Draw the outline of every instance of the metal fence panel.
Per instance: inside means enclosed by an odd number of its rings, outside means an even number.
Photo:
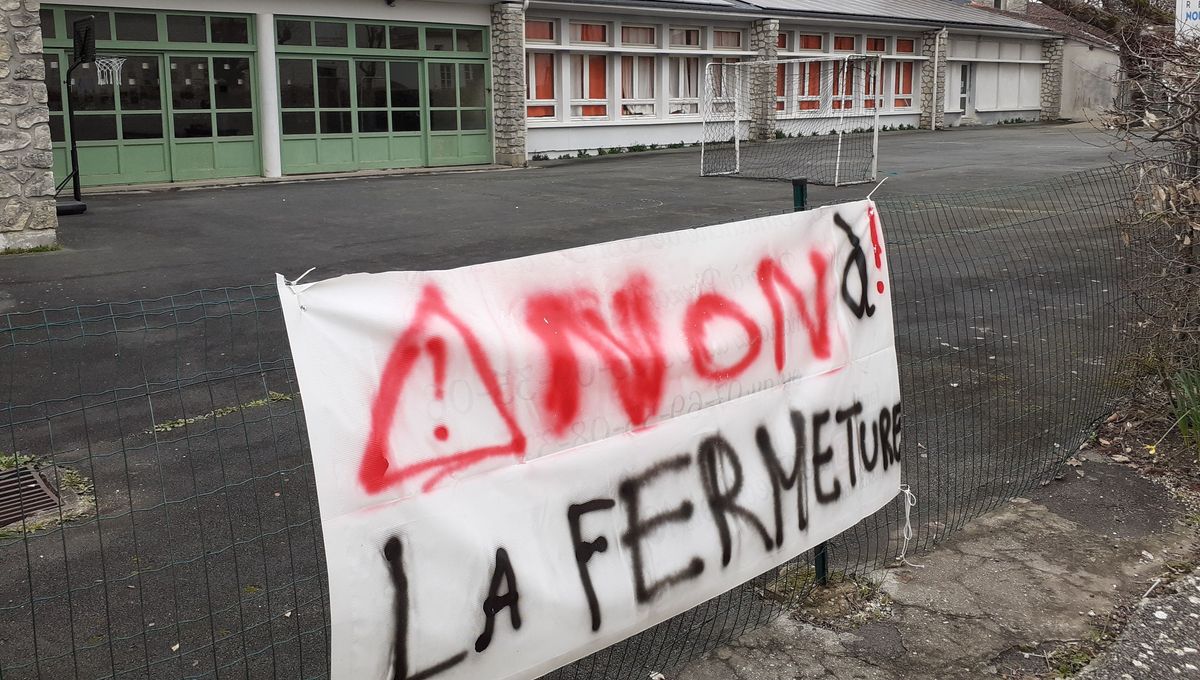
[[[6,314],[0,320],[0,468],[31,463],[65,502],[0,529],[0,678],[327,678],[329,648],[326,579],[319,518],[303,415],[273,286],[199,291],[162,299]],[[903,388],[905,477],[917,495],[912,550],[928,548],[973,518],[1053,477],[1122,387],[1117,366],[1129,339],[1122,284],[1129,266],[1119,224],[1129,211],[1130,172],[1115,166],[1010,189],[880,200],[879,207],[888,234]],[[813,586],[810,554],[692,610],[553,674],[556,679],[647,677],[651,670],[667,670],[787,610]],[[900,550],[904,511],[900,499],[830,543],[831,569],[851,574],[890,563]]]

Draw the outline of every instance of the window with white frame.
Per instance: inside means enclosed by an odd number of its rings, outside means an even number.
[[[822,51],[824,48],[824,36],[820,34],[800,34],[798,42],[798,50],[803,51]]]
[[[727,65],[740,63],[740,58],[734,57],[716,57],[711,59],[707,72],[713,99],[713,112],[731,113],[735,111],[736,104],[734,99],[735,91],[738,86],[740,79],[736,68],[727,67]]]
[[[605,45],[609,45],[609,28],[608,24],[596,23],[571,23],[570,28],[571,42],[575,44],[582,44]]]
[[[787,31],[779,31],[777,38],[777,48],[781,51],[790,51],[791,45],[791,34]]]
[[[608,116],[608,96],[607,92],[608,70],[608,59],[606,55],[598,54],[571,54],[570,58],[571,62],[571,114],[573,118],[600,118]]]
[[[866,38],[866,52],[871,53],[883,53],[887,52],[888,39],[884,37],[876,37],[870,36]]]
[[[833,93],[832,108],[836,110],[845,109],[850,109],[854,107],[854,95],[856,90],[857,76],[856,68],[848,62],[834,61],[832,65],[832,89]]]
[[[839,35],[834,37],[834,41],[833,48],[835,52],[853,52],[857,49],[856,44],[856,38],[852,36]]]
[[[737,50],[742,48],[743,35],[741,31],[727,30],[713,30],[713,45],[715,49],[728,49]]]
[[[700,29],[696,28],[690,28],[672,27],[669,32],[670,47],[700,48]]]
[[[775,83],[776,93],[776,100],[775,107],[777,111],[786,111],[788,107],[788,103],[790,98],[789,93],[793,88],[793,79],[792,74],[794,73],[796,64],[783,64],[781,63],[776,65]]]
[[[915,62],[911,61],[903,61],[894,63],[895,76],[893,89],[894,95],[893,108],[911,108],[914,104],[914,84]]]
[[[657,33],[655,27],[649,26],[621,25],[621,40],[623,45],[646,47],[652,47],[657,46]]]
[[[863,64],[862,73],[863,86],[862,90],[863,96],[863,108],[868,109],[875,109],[877,105],[882,105],[881,99],[883,95],[882,79],[882,75],[879,63],[875,61],[868,61]]]
[[[796,88],[796,107],[798,111],[814,111],[821,109],[822,97],[822,69],[826,62],[807,62],[798,65]]]
[[[696,57],[681,57],[671,56],[669,60],[670,95],[669,110],[670,115],[694,115],[699,113],[700,58]]]
[[[621,115],[631,117],[655,115],[655,79],[657,58],[653,56],[621,56]]]
[[[557,57],[554,53],[538,52],[529,52],[527,56],[527,116],[531,119],[556,119],[557,109],[556,84],[556,61]]]
[[[525,42],[551,43],[556,42],[557,36],[556,29],[556,22],[551,20],[528,19],[525,24]]]
[[[822,100],[822,67],[827,62],[802,62],[777,65],[776,92],[776,110],[790,114],[799,114],[820,109]]]
[[[916,51],[916,40],[909,38],[898,38],[896,41],[896,53],[901,54],[914,54]]]

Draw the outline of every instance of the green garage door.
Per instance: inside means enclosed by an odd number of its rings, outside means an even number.
[[[69,171],[68,141],[70,133],[65,122],[65,103],[68,90],[75,101],[77,141],[84,185],[131,184],[260,175],[261,168],[255,105],[252,23],[247,16],[189,14],[45,7],[41,11],[47,47],[45,58],[56,177],[65,177]],[[125,59],[112,77],[103,83],[95,64],[81,65],[67,78],[71,25],[79,16],[95,15],[98,54]]]
[[[341,22],[301,18],[280,18],[277,23],[283,170],[290,174],[491,163],[493,158],[486,35],[484,28]]]

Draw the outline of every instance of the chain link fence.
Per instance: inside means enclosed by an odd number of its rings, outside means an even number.
[[[0,678],[328,678],[328,596],[318,509],[301,404],[273,286],[198,291],[162,299],[6,314],[0,320],[0,468],[23,480],[35,475],[56,498],[51,509],[36,509],[34,484],[16,496],[16,518],[0,531]],[[1133,172],[1115,166],[1007,189],[880,200],[879,206],[889,238],[905,414],[904,475],[919,499],[913,515],[914,549],[927,549],[971,519],[1052,478],[1122,389],[1120,362],[1130,341],[1124,285],[1130,265],[1122,238]],[[555,679],[648,678],[652,671],[667,671],[794,606],[814,585],[810,554],[673,619],[550,675]],[[831,570],[858,574],[891,563],[899,551],[905,510],[898,500],[828,544]]]

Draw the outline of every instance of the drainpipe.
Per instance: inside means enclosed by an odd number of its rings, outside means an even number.
[[[936,113],[939,93],[938,88],[938,80],[940,61],[940,55],[943,41],[948,34],[948,28],[944,26],[939,33],[935,46],[933,73],[931,108],[932,106],[930,130],[937,130]]]

